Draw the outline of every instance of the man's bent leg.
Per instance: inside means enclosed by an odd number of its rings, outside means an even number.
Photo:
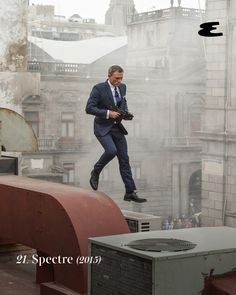
[[[102,137],[97,137],[98,140],[103,147],[105,151],[104,152],[100,158],[96,163],[94,166],[94,170],[99,174],[106,165],[115,157],[117,153],[117,149],[115,145],[111,135],[109,133]]]
[[[128,153],[127,142],[125,137],[123,134],[113,133],[115,134],[112,133],[114,141],[116,145],[117,151],[117,155],[119,162],[120,173],[123,181],[125,185],[126,191],[124,198],[125,201],[133,201],[138,203],[142,203],[148,201],[144,198],[140,198],[135,192],[136,188],[132,175],[131,166],[130,168]]]
[[[119,163],[119,167],[121,176],[124,183],[125,184],[126,192],[130,193],[136,190],[135,182],[134,181],[132,175],[132,173],[129,161],[128,151],[127,142],[125,136],[119,132],[120,133],[112,133],[113,137],[117,150],[117,155]]]

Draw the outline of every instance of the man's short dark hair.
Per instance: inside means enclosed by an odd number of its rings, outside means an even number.
[[[117,71],[121,73],[125,72],[124,71],[122,67],[118,65],[112,65],[108,70],[108,76],[112,75],[113,73]]]

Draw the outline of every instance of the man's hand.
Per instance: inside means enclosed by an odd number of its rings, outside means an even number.
[[[125,111],[121,109],[116,106],[111,106],[109,112],[116,113],[118,113],[119,114],[121,119],[128,120],[132,120],[134,116],[134,115],[130,113],[127,111]],[[113,118],[118,118],[116,117],[111,117]],[[110,117],[112,116],[108,116]]]
[[[119,114],[118,112],[109,110],[109,117],[113,119],[115,119],[119,117],[120,116],[120,112]]]

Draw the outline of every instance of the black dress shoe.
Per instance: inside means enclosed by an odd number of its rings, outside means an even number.
[[[94,170],[93,169],[91,173],[90,184],[93,189],[93,190],[97,190],[98,189],[99,177],[99,173]]]
[[[142,203],[148,201],[144,198],[139,198],[136,193],[137,192],[134,192],[130,193],[126,193],[124,197],[124,201],[133,201],[138,203]]]

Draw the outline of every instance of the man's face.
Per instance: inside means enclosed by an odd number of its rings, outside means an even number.
[[[123,72],[120,72],[117,71],[113,72],[110,76],[109,74],[108,78],[112,85],[117,86],[117,88],[120,84],[123,78]]]

